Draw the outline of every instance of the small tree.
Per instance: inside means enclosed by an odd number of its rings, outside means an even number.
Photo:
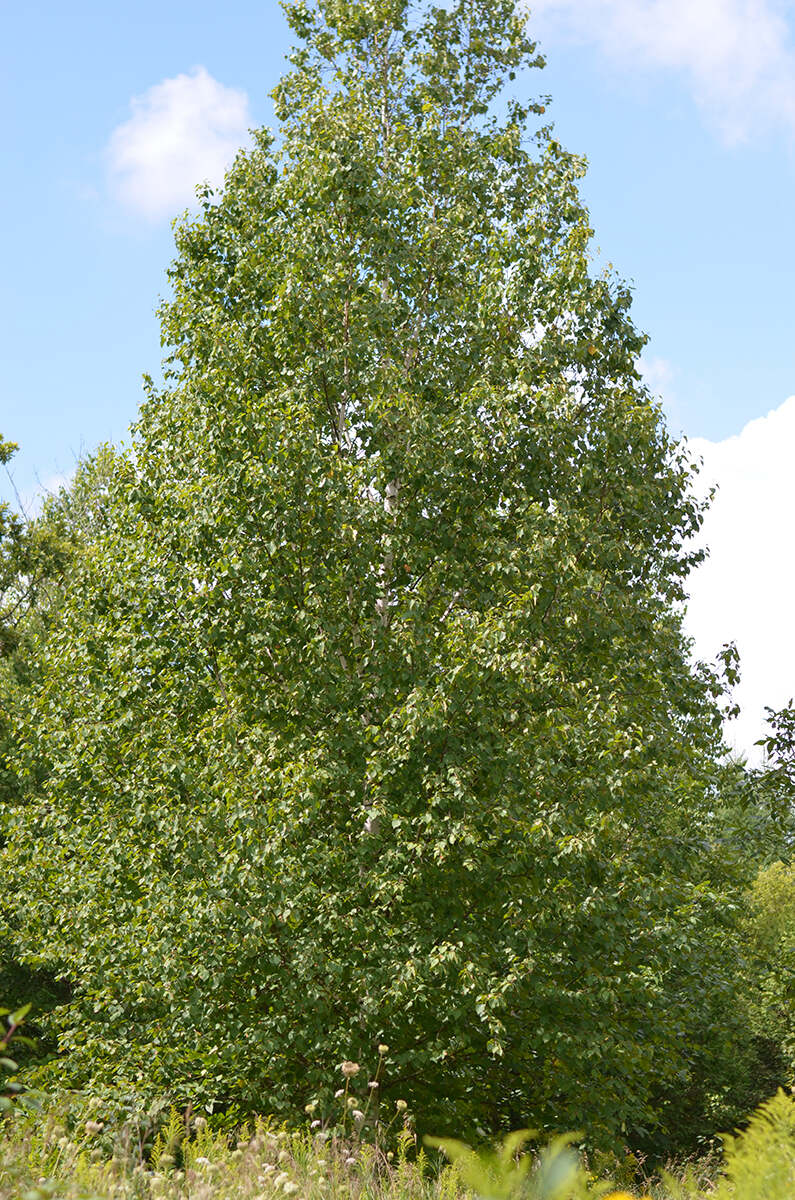
[[[277,148],[264,130],[238,159],[220,196],[204,192],[201,216],[181,222],[162,334],[170,349],[166,389],[149,388],[131,453],[105,465],[88,552],[75,566],[58,625],[48,638],[32,720],[37,768],[48,776],[23,807],[2,867],[26,905],[15,916],[23,952],[51,963],[74,987],[59,1030],[71,1080],[168,1090],[174,1097],[292,1113],[335,1087],[334,1064],[391,1045],[381,1103],[405,1096],[436,1132],[525,1123],[581,1127],[600,1138],[653,1124],[655,1089],[688,1079],[695,1059],[688,1035],[708,1018],[703,979],[730,992],[721,850],[709,833],[711,761],[720,737],[714,678],[690,670],[678,612],[699,510],[689,490],[689,466],[639,379],[628,288],[588,268],[589,225],[576,189],[583,167],[537,119],[543,105],[503,99],[503,85],[539,59],[511,0],[458,0],[443,6],[399,0],[322,0],[285,6],[300,45],[275,95],[282,136]],[[30,855],[32,829],[47,838],[47,855]]]

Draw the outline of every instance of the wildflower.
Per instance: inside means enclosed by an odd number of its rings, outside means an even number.
[[[335,1098],[340,1098],[344,1095],[345,1091],[345,1089],[343,1088],[339,1088],[334,1094]]]
[[[207,1120],[202,1116],[196,1116],[193,1121],[195,1129],[200,1130],[206,1128],[207,1124]]]
[[[349,1096],[347,1102],[347,1107],[350,1109],[355,1108],[357,1102],[354,1096]]]
[[[379,1055],[383,1057],[387,1054],[389,1050],[389,1045],[382,1043],[378,1045],[378,1051]]]
[[[407,1102],[403,1099],[397,1099],[395,1103],[398,1111],[404,1111],[408,1108]]]
[[[289,1161],[290,1157],[291,1157],[289,1151],[283,1148],[278,1155],[278,1162],[283,1163]]]
[[[392,1151],[388,1151],[386,1157],[389,1162],[393,1161],[394,1157],[394,1153]]]
[[[353,1119],[358,1122],[364,1121],[364,1112],[358,1109],[354,1109],[352,1113]]]
[[[357,1160],[353,1157],[349,1157],[345,1159],[345,1165],[350,1166],[356,1165]]]
[[[289,1181],[289,1174],[286,1172],[280,1172],[274,1179],[273,1183],[275,1188],[281,1188],[285,1183]]]
[[[378,1080],[370,1080],[368,1084],[368,1089],[374,1090],[378,1088],[379,1084]]]
[[[85,1128],[86,1132],[92,1135],[100,1134],[105,1124],[101,1121],[96,1121],[90,1120],[85,1122]]]
[[[313,1114],[317,1107],[317,1101],[313,1100],[305,1106],[304,1110],[306,1114],[311,1115]]]
[[[310,1128],[313,1129],[320,1127],[322,1123],[320,1119],[314,1119],[310,1124]]]
[[[292,1195],[298,1192],[299,1188],[298,1184],[290,1181],[284,1184],[282,1190],[285,1195]]]
[[[341,1070],[344,1076],[348,1079],[358,1074],[360,1067],[358,1063],[348,1060],[344,1060],[341,1065]]]

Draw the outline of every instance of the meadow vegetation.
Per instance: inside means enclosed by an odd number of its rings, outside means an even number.
[[[298,0],[284,4],[297,46],[274,96],[279,132],[258,131],[217,194],[200,189],[198,211],[178,220],[169,296],[162,306],[164,382],[151,382],[129,447],[102,447],[32,523],[0,508],[0,997],[34,1003],[26,1083],[45,1097],[40,1115],[10,1115],[1,1126],[5,1179],[52,1180],[53,1195],[270,1196],[280,1181],[305,1194],[458,1195],[481,1166],[463,1156],[441,1171],[424,1137],[459,1137],[478,1146],[531,1125],[564,1174],[555,1194],[543,1150],[498,1186],[543,1195],[595,1195],[616,1165],[709,1155],[717,1131],[735,1126],[794,1078],[795,885],[791,865],[795,711],[773,714],[763,768],[729,757],[722,736],[739,667],[732,645],[712,664],[694,662],[681,620],[702,512],[687,446],[673,439],[638,370],[645,338],[632,324],[629,286],[594,266],[589,218],[577,190],[585,162],[564,150],[527,82],[543,63],[514,0]],[[791,1101],[782,1092],[731,1148],[722,1195],[757,1196],[737,1174],[757,1151],[791,1184]],[[553,1140],[577,1129],[581,1161]],[[363,1064],[341,1086],[329,1064]],[[656,1182],[653,1195],[677,1195],[674,1183]]]

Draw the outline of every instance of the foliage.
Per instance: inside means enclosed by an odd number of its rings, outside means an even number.
[[[751,908],[746,926],[749,950],[748,1020],[758,1042],[762,1069],[768,1062],[790,1086],[795,1080],[795,866],[778,861],[760,871],[751,891]]]
[[[709,1194],[716,1200],[789,1200],[795,1187],[795,1103],[791,1094],[780,1089],[775,1096],[764,1104],[754,1113],[741,1133],[724,1137],[725,1164],[722,1175]],[[666,1181],[674,1200],[698,1200],[699,1194],[688,1177],[680,1183],[668,1177]]]
[[[19,1031],[24,1023],[30,1009],[29,1004],[13,1012],[4,1008],[0,1008],[0,1118],[9,1112],[13,1106],[14,1101],[23,1089],[15,1078],[19,1070],[19,1064],[9,1056],[9,1044],[15,1039],[21,1042],[27,1040],[19,1037]]]
[[[0,847],[5,837],[21,788],[18,769],[16,726],[27,714],[27,693],[38,642],[51,615],[58,587],[72,550],[70,541],[55,527],[45,522],[28,520],[5,504],[0,504]],[[0,931],[0,995],[29,995],[35,1002],[37,1010],[49,1009],[57,999],[59,991],[45,973],[30,970],[15,959],[4,924]],[[18,447],[0,436],[0,464],[6,467]]]
[[[0,502],[0,661],[9,658],[18,647],[21,639],[25,621],[36,608],[54,575],[64,568],[68,549],[55,531],[42,524],[29,521],[19,514],[13,512],[8,504]],[[0,436],[0,464],[5,466],[19,447]]]
[[[483,1200],[507,1200],[520,1195],[532,1200],[582,1200],[589,1196],[604,1194],[611,1189],[607,1183],[593,1191],[588,1173],[570,1147],[573,1138],[565,1135],[557,1138],[543,1151],[535,1164],[530,1155],[519,1152],[532,1135],[528,1130],[511,1133],[496,1150],[477,1152],[455,1139],[426,1138],[426,1144],[441,1150],[458,1169],[458,1173],[465,1187]]]
[[[279,150],[265,131],[237,161],[220,196],[204,193],[201,215],[181,222],[162,334],[170,352],[165,390],[150,388],[131,450],[88,465],[56,513],[80,526],[83,539],[15,731],[15,772],[26,781],[3,852],[4,908],[21,959],[56,973],[72,991],[54,1023],[63,1057],[49,1071],[67,1085],[124,1095],[168,1093],[176,1102],[294,1116],[308,1103],[331,1106],[327,1066],[391,1043],[379,1088],[386,1102],[403,1095],[429,1128],[470,1133],[532,1122],[549,1130],[584,1124],[593,1142],[645,1136],[664,1119],[662,1099],[714,1075],[717,1088],[735,1051],[732,1018],[739,883],[734,848],[715,821],[721,682],[712,671],[691,669],[679,611],[699,514],[686,453],[670,439],[636,369],[643,339],[630,322],[628,287],[589,269],[589,223],[576,189],[584,168],[537,119],[544,105],[504,98],[501,88],[538,57],[512,1],[327,0],[286,6],[301,46],[274,97],[283,131]]]
[[[289,1132],[260,1117],[231,1135],[213,1129],[205,1117],[172,1111],[153,1143],[142,1146],[137,1126],[111,1129],[99,1116],[71,1128],[54,1114],[44,1120],[16,1122],[0,1147],[0,1195],[36,1200],[59,1197],[63,1200],[140,1200],[141,1196],[170,1200],[276,1200],[294,1195],[314,1200],[488,1200],[690,1200],[789,1200],[795,1185],[795,1107],[792,1096],[781,1091],[752,1116],[741,1133],[724,1137],[723,1160],[710,1178],[692,1164],[687,1170],[646,1179],[640,1191],[630,1183],[624,1191],[594,1174],[571,1147],[575,1139],[561,1136],[533,1154],[520,1152],[529,1139],[527,1131],[511,1134],[494,1150],[475,1151],[453,1139],[428,1139],[430,1146],[441,1148],[452,1164],[445,1167],[423,1153],[409,1155],[405,1139],[395,1153],[381,1154],[371,1146],[305,1130]]]
[[[779,853],[781,857],[789,856],[795,839],[795,754],[795,704],[791,702],[778,712],[771,709],[767,710],[769,734],[760,741],[766,756],[765,769],[759,774],[770,809],[777,814],[782,830],[782,845]]]

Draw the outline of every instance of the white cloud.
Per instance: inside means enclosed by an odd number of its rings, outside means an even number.
[[[759,124],[783,125],[795,134],[795,59],[791,0],[529,0],[536,33],[547,47],[562,35],[593,42],[613,61],[626,69],[661,68],[683,74],[695,98],[728,141],[740,140],[759,130]]]
[[[644,381],[654,395],[667,394],[670,390],[674,372],[672,366],[669,361],[661,357],[642,354],[639,361],[640,370]]]
[[[682,436],[683,424],[683,416],[675,388],[675,370],[672,364],[665,358],[644,353],[640,357],[638,365],[644,382],[654,397],[662,403],[669,428],[676,437]]]
[[[712,660],[725,641],[736,640],[741,657],[742,682],[735,695],[743,710],[739,719],[728,724],[727,735],[736,747],[758,759],[760,753],[751,748],[764,731],[764,707],[782,708],[795,693],[795,557],[792,552],[795,512],[795,402],[794,395],[766,416],[752,421],[737,435],[720,442],[690,439],[692,453],[704,459],[700,485],[706,490],[715,482],[720,489],[705,519],[702,534],[711,556],[692,575],[686,624],[700,658]]]
[[[132,116],[113,131],[107,149],[107,160],[111,190],[124,205],[151,221],[171,216],[194,200],[194,187],[203,182],[220,183],[237,150],[247,140],[247,132],[251,124],[248,97],[244,91],[222,85],[201,66],[191,72],[164,80],[131,100]]]

